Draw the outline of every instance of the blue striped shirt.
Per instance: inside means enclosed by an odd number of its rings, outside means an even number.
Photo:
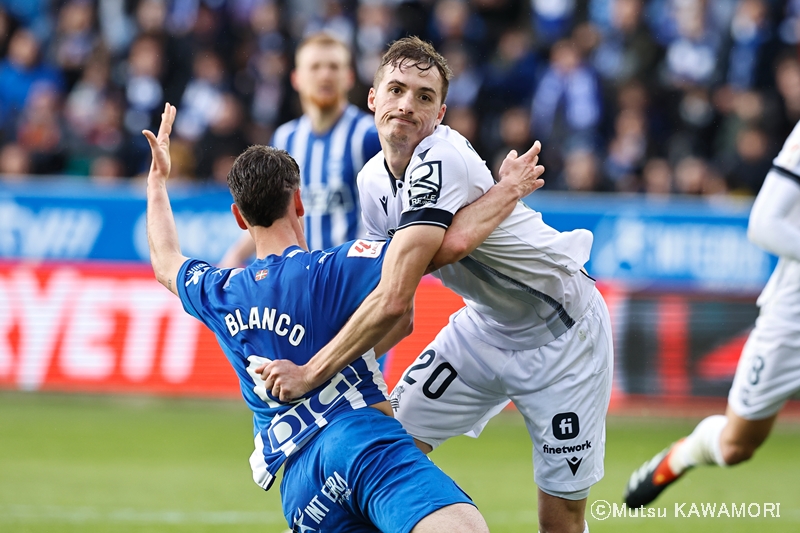
[[[349,105],[331,129],[319,135],[312,131],[310,119],[306,115],[282,125],[275,132],[272,142],[273,147],[286,150],[298,163],[301,173],[301,193],[306,212],[305,219],[306,238],[310,249],[315,250],[330,248],[363,235],[356,181],[357,174],[366,162],[381,150],[373,117],[353,105]]]

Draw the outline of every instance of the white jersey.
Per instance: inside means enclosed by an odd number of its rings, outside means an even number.
[[[588,230],[559,232],[544,223],[540,214],[519,202],[509,217],[471,254],[456,264],[445,266],[434,273],[445,285],[464,298],[471,328],[483,333],[481,337],[491,344],[504,349],[516,350],[536,348],[547,344],[568,330],[584,312],[593,294],[594,282],[582,269],[590,254],[593,236]],[[396,231],[411,225],[435,225],[447,228],[458,210],[480,198],[494,183],[491,173],[482,160],[463,136],[446,126],[438,126],[432,135],[424,139],[417,147],[402,179],[392,176],[381,152],[367,163],[358,176],[363,221],[369,238],[388,238]]]

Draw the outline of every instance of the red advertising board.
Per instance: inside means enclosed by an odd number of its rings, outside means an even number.
[[[41,263],[0,262],[0,388],[37,391],[146,394],[180,396],[239,397],[238,383],[213,334],[183,310],[179,300],[156,282],[148,264],[111,262]],[[700,396],[725,398],[741,347],[755,318],[754,297],[733,299],[724,295],[632,292],[618,285],[600,284],[611,313],[615,339],[615,399],[651,397],[677,400]],[[424,278],[416,294],[414,333],[392,350],[383,363],[386,380],[391,390],[407,367],[446,324],[451,313],[463,306],[462,300],[432,277]]]
[[[213,334],[198,321],[185,313],[178,299],[156,282],[149,266],[133,263],[107,263],[93,262],[40,264],[0,262],[0,387],[8,389],[232,397],[239,396],[238,383]],[[459,298],[433,278],[425,277],[417,294],[414,333],[388,356],[385,366],[387,380],[391,388],[406,367],[447,322],[449,315],[463,305]]]

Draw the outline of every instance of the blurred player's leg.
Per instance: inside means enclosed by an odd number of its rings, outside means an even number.
[[[649,504],[688,470],[699,465],[729,466],[748,460],[769,435],[778,413],[785,403],[800,387],[800,361],[796,356],[799,342],[793,328],[764,314],[763,310],[743,349],[729,395],[726,415],[714,415],[703,420],[689,436],[676,442],[644,464],[631,475],[623,497],[630,508]]]
[[[539,527],[539,533],[582,533],[588,529],[584,518],[587,499],[571,500],[557,497],[546,493],[538,489]]]
[[[440,509],[422,519],[412,530],[412,533],[439,533],[445,531],[455,531],[467,533],[489,533],[489,528],[485,521],[478,510],[474,506],[467,504],[455,504]]]

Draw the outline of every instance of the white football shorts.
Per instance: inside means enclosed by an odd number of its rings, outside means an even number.
[[[486,343],[466,323],[470,322],[463,309],[453,314],[449,323],[406,371],[392,393],[391,401],[397,418],[412,436],[435,447],[450,437],[465,434],[476,437],[490,419],[512,401],[524,417],[533,445],[534,480],[543,491],[560,494],[586,491],[602,478],[604,471],[605,419],[610,398],[613,372],[613,349],[608,308],[597,289],[584,315],[563,335],[546,345],[536,349],[518,351],[501,349]]]
[[[755,327],[750,334],[741,354],[732,386],[729,393],[728,402],[733,411],[739,416],[748,420],[760,420],[778,413],[788,399],[800,389],[800,329],[797,324],[777,314],[764,314],[762,309],[762,314],[757,318]]]

